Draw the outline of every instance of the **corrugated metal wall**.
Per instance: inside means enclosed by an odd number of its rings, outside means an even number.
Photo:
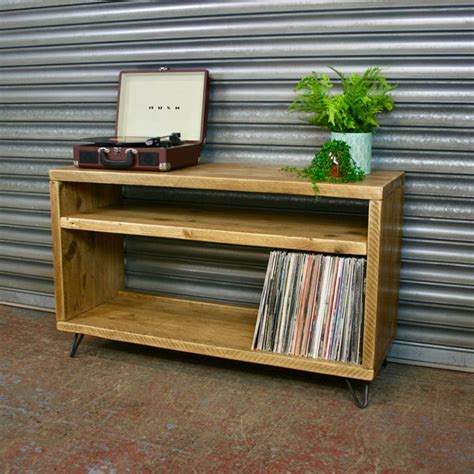
[[[310,160],[315,149],[329,136],[324,132],[307,126],[286,111],[299,77],[330,64],[345,72],[360,71],[371,65],[381,66],[390,80],[398,82],[396,111],[384,117],[374,140],[374,168],[406,170],[407,175],[399,333],[391,354],[394,359],[463,367],[473,366],[474,302],[474,280],[473,197],[474,193],[473,120],[473,29],[474,7],[471,1],[352,1],[282,0],[173,2],[97,2],[4,0],[0,5],[0,151],[0,298],[6,302],[53,309],[50,223],[47,172],[52,167],[71,163],[71,144],[80,137],[113,134],[118,72],[122,69],[165,66],[209,68],[212,77],[209,133],[203,159],[215,161],[254,161],[262,163],[301,164]],[[148,239],[127,240],[128,286],[145,289],[205,296],[236,301],[257,301],[267,257],[262,250]],[[226,196],[221,193],[164,192],[161,198],[278,207],[313,206],[312,201],[269,197]]]

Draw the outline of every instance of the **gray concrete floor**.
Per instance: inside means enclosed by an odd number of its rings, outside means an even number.
[[[273,473],[353,472],[378,473],[474,473],[474,382],[472,374],[389,363],[372,385],[369,406],[365,411],[356,408],[342,379],[238,363],[86,337],[73,360],[67,357],[72,335],[56,331],[53,314],[0,306],[0,473],[114,473],[181,472],[214,473],[218,472]]]

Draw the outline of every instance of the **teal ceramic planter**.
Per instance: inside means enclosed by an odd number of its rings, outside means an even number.
[[[365,174],[369,174],[371,171],[372,145],[372,133],[347,133],[331,132],[331,139],[343,141],[349,145],[351,156],[355,163],[363,170]]]

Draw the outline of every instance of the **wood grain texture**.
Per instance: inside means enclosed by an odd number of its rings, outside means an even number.
[[[354,364],[340,363],[295,356],[290,356],[250,350],[258,309],[162,297],[124,292],[120,292],[117,297],[86,312],[67,322],[58,322],[57,327],[61,330],[163,348],[249,362],[354,378],[364,380],[371,380],[373,372]]]
[[[377,311],[377,322],[375,338],[374,370],[378,370],[387,354],[396,333],[398,305],[398,295],[400,279],[401,247],[403,215],[404,189],[402,186],[383,201],[382,211],[381,234],[380,238],[381,246],[380,252],[379,297]]]
[[[363,354],[362,361],[365,368],[374,368],[375,341],[377,320],[379,299],[379,281],[381,268],[380,261],[380,245],[382,210],[382,201],[370,201],[369,205],[368,238],[365,298],[363,340]]]
[[[297,178],[294,173],[281,171],[281,166],[262,166],[242,164],[209,163],[168,172],[149,172],[79,169],[72,166],[49,171],[51,178],[62,181],[111,184],[154,186],[197,189],[287,194],[313,196],[314,191],[308,178]],[[382,199],[403,183],[403,173],[394,171],[382,171],[378,170],[365,177],[363,181],[352,183],[318,183],[319,196],[359,199]]]
[[[51,193],[55,286],[57,320],[67,320],[99,304],[116,295],[117,291],[123,287],[123,237],[119,235],[114,235],[90,232],[79,232],[61,229],[60,224],[61,216],[66,213],[89,210],[101,205],[106,205],[117,201],[120,197],[121,191],[120,187],[72,183],[61,183],[53,181],[50,184]]]
[[[213,208],[205,208],[201,206],[165,205],[154,203],[138,203],[134,202],[61,217],[61,228],[172,238],[264,247],[346,254],[365,255],[367,244],[367,221],[365,217],[345,216],[343,220],[338,216],[299,213],[278,211],[248,210]]]
[[[367,368],[373,368],[376,372],[382,363],[395,336],[398,305],[398,296],[400,265],[401,231],[402,225],[404,188],[400,187],[382,201],[371,201],[369,207],[368,248],[367,255],[367,269],[364,326],[363,353],[363,366]]]
[[[51,206],[52,239],[53,255],[54,276],[55,294],[56,318],[58,320],[65,320],[65,296],[63,276],[64,272],[62,244],[62,230],[60,224],[61,214],[60,191],[61,183],[57,181],[50,181],[49,186]]]

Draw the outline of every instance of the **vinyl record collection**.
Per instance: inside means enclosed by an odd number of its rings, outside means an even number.
[[[252,349],[344,362],[361,363],[361,342],[364,305],[365,270],[366,258],[331,256],[280,251],[271,251],[261,298]]]

